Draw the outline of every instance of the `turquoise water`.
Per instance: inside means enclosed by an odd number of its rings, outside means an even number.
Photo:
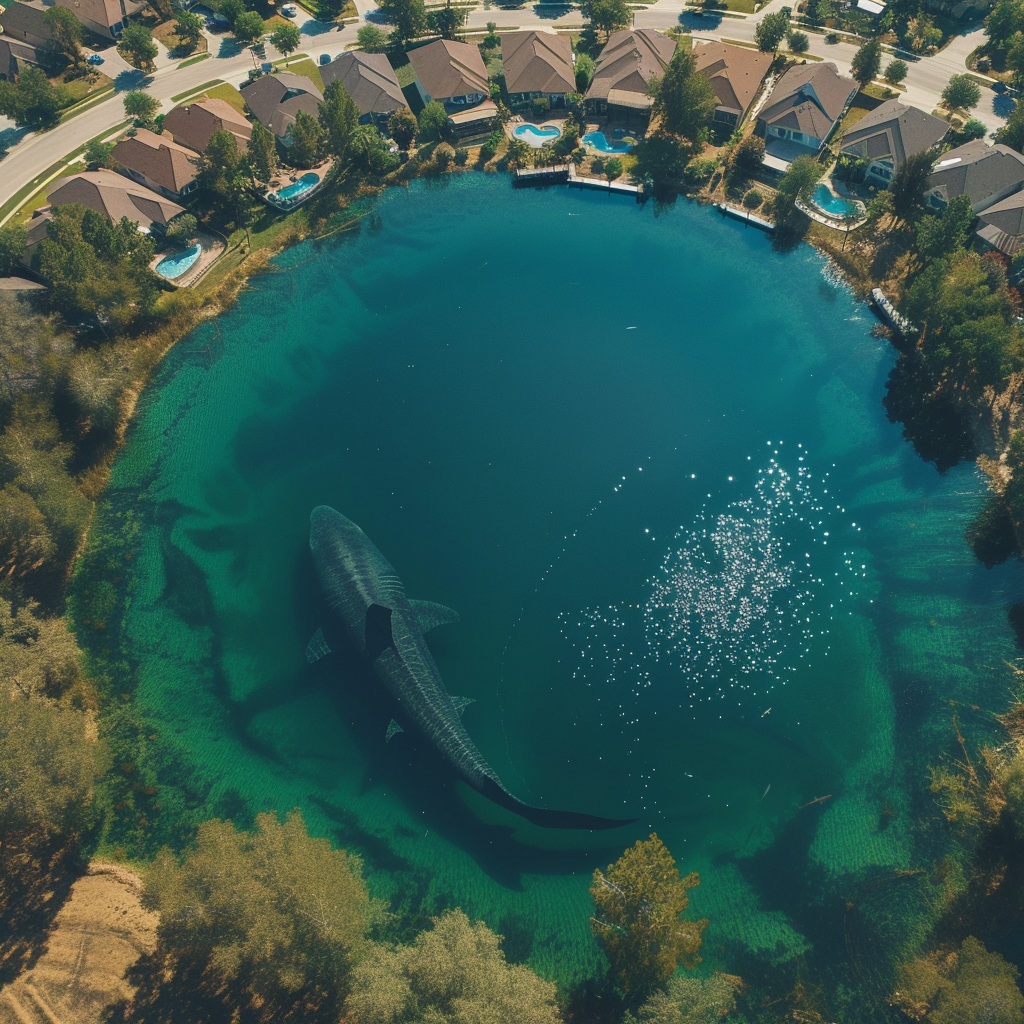
[[[144,397],[100,515],[114,528],[128,515],[144,529],[125,571],[131,596],[124,640],[138,670],[140,707],[217,800],[243,815],[302,806],[311,830],[363,854],[373,890],[416,915],[459,904],[506,935],[509,954],[568,984],[596,970],[587,887],[591,872],[653,829],[701,883],[691,906],[709,919],[705,963],[756,977],[813,969],[850,989],[868,1021],[891,989],[884,956],[927,928],[929,871],[938,840],[915,829],[917,816],[933,817],[924,767],[955,748],[949,701],[961,701],[961,728],[982,736],[1007,697],[1006,660],[1014,656],[1004,614],[1022,582],[1018,565],[987,571],[974,561],[962,537],[984,494],[973,465],[940,475],[917,458],[880,405],[894,352],[869,332],[874,322],[809,247],[778,255],[765,237],[688,203],[661,212],[620,198],[555,189],[515,191],[499,176],[466,175],[388,192],[355,232],[292,248],[223,315],[176,346]],[[326,502],[360,524],[401,574],[409,594],[455,607],[462,621],[430,635],[449,692],[475,698],[463,717],[470,734],[510,789],[528,802],[613,816],[639,815],[637,826],[606,834],[541,831],[476,797],[427,764],[401,736],[384,744],[389,711],[365,696],[365,679],[343,658],[307,666],[302,652],[324,617],[308,553],[309,510]],[[515,313],[547,281],[543,323]],[[617,239],[616,269],[607,264],[607,239]]]
[[[202,249],[200,243],[196,243],[188,249],[174,255],[165,257],[156,265],[155,272],[169,281],[179,277],[194,265],[201,255]]]
[[[552,141],[561,135],[560,129],[555,126],[536,126],[529,124],[524,124],[516,127],[513,131],[514,137],[526,142],[538,149],[544,142]]]
[[[277,199],[289,201],[295,199],[309,191],[319,184],[320,178],[316,173],[308,172],[300,177],[297,181],[277,191],[275,195]]]
[[[857,209],[854,204],[833,194],[827,186],[822,184],[817,187],[813,196],[813,203],[826,213],[837,217],[841,217],[856,213]]]
[[[622,142],[609,142],[603,133],[598,131],[585,134],[582,140],[584,144],[605,153],[625,153],[629,152],[634,148],[633,144]]]

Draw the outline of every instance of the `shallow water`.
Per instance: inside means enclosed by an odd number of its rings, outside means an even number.
[[[984,493],[972,465],[941,476],[919,461],[881,409],[892,350],[869,334],[873,321],[808,247],[780,256],[760,233],[683,203],[660,217],[621,198],[559,190],[514,192],[501,177],[470,175],[387,193],[355,232],[294,248],[227,313],[176,347],[147,395],[112,480],[106,518],[132,511],[146,525],[129,570],[132,592],[125,637],[140,671],[139,704],[195,771],[249,812],[302,806],[311,829],[363,854],[374,890],[424,914],[458,904],[506,934],[508,954],[568,983],[594,970],[588,876],[653,828],[702,883],[691,905],[712,920],[704,941],[709,965],[783,964],[802,954],[851,962],[862,983],[884,996],[879,933],[895,946],[912,938],[928,894],[875,884],[929,863],[913,819],[923,811],[924,766],[952,745],[949,700],[1000,708],[1013,649],[1004,616],[1022,581],[1016,565],[987,571],[973,561],[962,536]],[[384,745],[389,710],[364,696],[366,680],[342,658],[305,665],[304,646],[323,618],[308,553],[309,510],[329,503],[362,526],[403,577],[409,594],[454,606],[462,620],[430,637],[449,691],[476,699],[463,716],[469,733],[511,790],[530,803],[640,819],[635,827],[604,834],[544,832],[455,786],[400,736]],[[852,894],[871,911],[863,927],[842,910]],[[963,728],[983,727],[964,710]]]

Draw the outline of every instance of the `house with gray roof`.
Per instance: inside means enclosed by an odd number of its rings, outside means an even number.
[[[813,62],[793,66],[783,74],[758,117],[758,132],[764,136],[766,147],[764,164],[773,170],[786,171],[794,159],[802,155],[817,156],[858,92],[857,82],[839,74],[837,66],[830,62]]]
[[[352,99],[359,111],[361,124],[374,122],[383,125],[396,110],[406,108],[407,104],[400,85],[388,58],[383,54],[373,54],[360,51],[348,51],[319,69],[325,88],[333,81],[338,80]]]
[[[479,49],[474,45],[458,41],[439,39],[410,51],[408,55],[415,74],[415,84],[424,104],[434,101],[441,102],[449,112],[475,106],[490,96],[487,73]]]
[[[911,106],[905,106],[896,98],[883,103],[860,120],[843,138],[840,148],[841,153],[867,162],[866,175],[877,184],[888,184],[909,157],[926,151],[943,139],[949,130],[948,122]]]
[[[291,144],[290,133],[298,113],[302,111],[314,117],[319,115],[319,102],[323,100],[323,93],[309,78],[288,72],[279,72],[260,77],[242,88],[241,93],[247,105],[257,120],[272,132],[281,144],[287,147]]]
[[[101,169],[94,171],[84,171],[62,179],[48,195],[48,202],[51,207],[77,203],[107,216],[117,224],[125,216],[144,232],[163,231],[174,218],[185,212],[183,207],[122,175],[109,170]]]
[[[0,11],[0,26],[3,30],[3,35],[9,40],[28,45],[40,51],[52,50],[54,46],[52,33],[45,19],[46,7],[40,0],[33,0],[33,2],[15,2]]]
[[[0,35],[0,80],[15,81],[21,69],[27,65],[36,65],[40,63],[42,57],[36,47],[26,42],[22,42],[4,35]]]
[[[628,120],[631,114],[647,118],[654,102],[648,94],[649,82],[663,75],[676,49],[675,41],[659,32],[649,29],[619,30],[611,34],[597,61],[594,75],[585,97],[588,111],[595,114],[604,114],[617,119]]]
[[[1022,190],[984,210],[979,216],[980,222],[976,234],[985,245],[1011,256],[1015,255],[1024,248],[1024,190]]]
[[[713,117],[715,121],[735,128],[745,116],[756,97],[772,63],[773,55],[752,49],[714,41],[698,43],[695,39],[693,49],[695,69],[709,79],[714,90],[717,102]]]
[[[547,98],[553,107],[564,107],[566,94],[576,91],[574,63],[571,44],[568,36],[532,30],[501,34],[501,48],[506,87],[511,101],[518,102]]]
[[[197,189],[196,176],[195,153],[174,141],[168,136],[158,135],[146,129],[138,129],[135,135],[120,140],[112,151],[112,156],[131,178],[143,185],[172,199],[177,199]]]
[[[225,100],[217,98],[209,98],[188,104],[176,106],[164,117],[163,126],[164,132],[170,132],[176,142],[199,153],[204,153],[214,133],[218,131],[227,131],[234,136],[240,152],[246,152],[252,132],[252,124],[234,107]]]

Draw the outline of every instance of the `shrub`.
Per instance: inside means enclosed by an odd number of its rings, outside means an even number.
[[[807,34],[799,31],[792,30],[788,33],[787,44],[790,51],[795,54],[801,54],[806,53],[809,48],[809,38]]]
[[[687,181],[694,183],[702,183],[708,181],[713,175],[717,165],[715,160],[711,158],[702,158],[698,157],[690,161],[687,165],[684,173]]]
[[[454,152],[454,161],[457,166],[465,166],[468,161],[469,153],[468,149],[463,147],[457,147]]]
[[[546,97],[540,97],[532,100],[530,105],[535,116],[539,117],[550,111],[550,100]]]
[[[749,210],[754,210],[761,206],[763,202],[763,196],[761,192],[755,188],[751,188],[743,197],[743,206]]]
[[[884,77],[887,82],[892,85],[898,85],[904,81],[908,73],[908,66],[905,61],[898,59],[893,59],[886,67],[884,73]]]

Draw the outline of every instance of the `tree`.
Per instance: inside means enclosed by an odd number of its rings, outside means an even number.
[[[247,149],[246,158],[252,173],[259,180],[265,182],[269,181],[277,167],[278,161],[276,142],[272,132],[258,122],[254,122],[252,134]]]
[[[711,82],[707,77],[696,70],[696,59],[691,53],[679,47],[673,56],[662,78],[654,83],[651,90],[654,96],[654,114],[660,118],[662,129],[686,140],[693,151],[700,152],[707,140],[709,123],[717,101]]]
[[[451,0],[446,0],[445,6],[428,12],[428,24],[431,30],[439,34],[442,39],[453,40],[458,39],[458,34],[465,23],[468,12],[466,7],[452,7]]]
[[[917,251],[922,260],[926,261],[951,255],[955,251],[964,247],[975,219],[970,197],[966,195],[959,195],[950,200],[946,208],[940,216],[929,215],[922,218],[917,227]]]
[[[123,99],[125,115],[141,122],[146,125],[151,124],[160,106],[159,101],[152,95],[141,90],[132,90],[125,93]]]
[[[1014,109],[1011,113],[1006,123],[996,134],[996,141],[1014,149],[1018,152],[1024,153],[1024,102],[1018,101]]]
[[[222,0],[219,13],[224,17],[233,28],[238,17],[246,11],[244,0]]]
[[[884,71],[884,77],[887,82],[894,86],[901,84],[907,77],[909,69],[905,61],[898,59],[893,59],[887,65]]]
[[[585,93],[593,77],[594,72],[596,69],[596,64],[592,57],[583,52],[578,52],[576,56],[575,69],[575,78],[576,90],[581,94]]]
[[[178,10],[175,15],[175,33],[183,50],[187,53],[193,52],[202,38],[203,19],[197,14],[183,10]]]
[[[0,276],[9,276],[17,273],[22,265],[22,260],[27,243],[27,231],[23,224],[19,224],[12,220],[4,225],[0,225]]]
[[[778,212],[780,199],[783,207],[792,207],[798,199],[803,202],[809,202],[816,186],[824,171],[824,167],[810,156],[799,156],[790,165],[779,181],[777,188],[776,212]]]
[[[119,52],[131,63],[136,67],[142,69],[148,69],[158,54],[159,50],[150,30],[144,25],[138,22],[131,22],[124,28],[118,46]]]
[[[697,962],[702,933],[708,922],[684,920],[682,916],[688,905],[689,890],[700,884],[696,872],[682,878],[670,853],[655,833],[645,841],[639,841],[604,872],[596,869],[590,891],[596,907],[591,927],[610,961],[614,982],[627,995],[641,997],[663,984],[674,974],[678,965],[692,966]]]
[[[205,151],[196,163],[197,169],[196,183],[211,206],[223,216],[233,215],[239,208],[242,197],[239,193],[238,181],[242,170],[242,158],[234,135],[224,129],[213,133]]]
[[[428,26],[426,9],[423,0],[383,0],[378,6],[390,24],[394,26],[393,37],[400,46],[426,33]]]
[[[506,159],[507,165],[510,170],[514,170],[526,166],[530,159],[531,155],[531,147],[520,139],[512,139],[509,143],[506,153]]]
[[[776,53],[790,26],[788,16],[783,10],[765,16],[755,27],[755,39],[761,52]]]
[[[65,619],[61,617],[43,617],[35,601],[19,602],[17,606],[0,597],[0,677],[6,680],[17,680],[21,691],[32,697],[58,702],[82,683],[82,653]],[[36,546],[32,537],[20,531],[10,531],[9,524],[4,541],[9,541],[12,533],[16,533],[16,541],[28,550],[35,546],[37,555],[44,558],[52,555],[52,541],[47,532],[41,545]],[[4,493],[18,489],[8,483]],[[4,559],[5,570],[11,560]],[[2,699],[9,699],[6,691]]]
[[[401,161],[397,154],[392,153],[387,140],[374,124],[357,125],[351,136],[351,150],[355,161],[371,173],[380,176],[385,175],[400,165]]]
[[[46,10],[44,18],[52,36],[54,45],[63,56],[77,67],[82,63],[81,43],[83,38],[83,27],[72,11],[66,8],[54,6]]]
[[[114,143],[104,142],[94,139],[88,142],[83,152],[83,158],[86,164],[90,169],[97,168],[110,168],[113,164],[112,154],[114,147]]]
[[[298,167],[313,167],[322,160],[328,147],[328,138],[334,145],[332,135],[326,131],[318,119],[304,111],[298,111],[288,134],[290,144],[288,148],[291,162]],[[336,80],[332,85],[341,85]],[[341,151],[340,158],[346,150]]]
[[[736,175],[745,179],[753,176],[761,167],[765,152],[765,144],[763,139],[755,135],[748,135],[734,148],[732,166]]]
[[[864,42],[854,55],[851,65],[851,73],[863,90],[877,75],[880,69],[882,52],[880,41],[875,37]]]
[[[964,124],[959,134],[964,141],[969,141],[982,139],[987,135],[988,130],[985,124],[976,118],[970,118]]]
[[[743,986],[740,978],[720,973],[716,973],[705,979],[674,977],[669,980],[666,990],[657,992],[638,1009],[635,1016],[627,1011],[623,1024],[710,1024],[726,1019],[736,1008],[736,993]]]
[[[254,11],[245,11],[236,17],[233,27],[234,34],[237,41],[244,46],[255,44],[262,36],[264,32],[264,22],[259,13]]]
[[[387,34],[377,26],[367,24],[360,27],[357,33],[357,39],[359,47],[369,53],[382,53],[386,51],[388,39]]]
[[[165,236],[169,242],[177,246],[186,247],[193,243],[196,239],[198,234],[198,222],[195,216],[189,213],[185,213],[177,216],[169,225]]]
[[[324,99],[319,106],[319,122],[326,134],[326,148],[339,161],[346,159],[350,148],[352,135],[358,125],[359,112],[352,99],[339,80],[335,79],[325,88]]]
[[[684,146],[678,138],[661,131],[656,131],[646,135],[636,148],[637,162],[634,172],[636,176],[649,181],[656,192],[665,195],[679,189],[683,184],[689,157],[688,148]]]
[[[921,210],[928,179],[931,173],[934,157],[926,151],[908,157],[897,170],[890,185],[893,198],[893,212],[898,219],[907,222]]]
[[[985,20],[985,32],[989,39],[992,46],[998,49],[1004,49],[1010,39],[1024,24],[1024,0],[996,0]]]
[[[270,42],[278,52],[286,56],[297,50],[301,42],[301,37],[299,29],[295,24],[289,23],[277,26],[270,37]]]
[[[794,30],[789,30],[787,34],[787,44],[789,51],[795,54],[803,54],[807,52],[809,48],[809,38],[807,34],[803,32]]]
[[[1018,31],[1011,39],[1005,61],[1006,70],[1011,72],[1013,85],[1019,89],[1024,88],[1024,32]]]
[[[629,26],[631,19],[631,13],[624,0],[583,0],[580,5],[581,12],[589,21],[594,30],[604,33],[606,39],[612,32]]]
[[[351,992],[346,1002],[344,1019],[352,1024],[476,1024],[504,1022],[519,1024],[559,1024],[555,985],[538,977],[526,965],[509,965],[500,947],[500,939],[481,922],[472,923],[461,910],[453,910],[434,920],[433,929],[420,933],[412,945],[391,948],[380,946],[361,960],[353,972]]]
[[[980,87],[966,74],[959,74],[952,77],[942,93],[941,98],[943,104],[951,110],[966,110],[977,106],[980,100]]]
[[[70,95],[65,87],[52,85],[41,68],[30,66],[20,71],[17,82],[0,81],[0,114],[4,114],[13,119],[18,127],[41,128],[47,129],[59,124],[59,111],[70,103]]]
[[[440,140],[446,135],[448,127],[448,116],[442,104],[437,101],[431,101],[421,111],[418,118],[418,138],[420,142],[428,142]]]
[[[414,141],[419,125],[415,116],[406,108],[398,108],[390,117],[388,121],[388,131],[391,137],[401,150],[408,150]]]
[[[605,162],[603,172],[609,183],[620,177],[623,172],[623,165],[621,159],[615,158],[610,158]]]

